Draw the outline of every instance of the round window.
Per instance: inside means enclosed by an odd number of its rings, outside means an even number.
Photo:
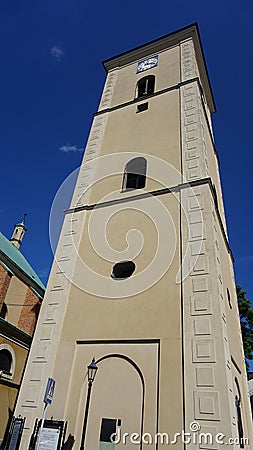
[[[116,263],[113,268],[112,274],[112,278],[117,279],[125,279],[131,276],[133,273],[135,269],[135,264],[131,261],[125,261],[117,263]]]

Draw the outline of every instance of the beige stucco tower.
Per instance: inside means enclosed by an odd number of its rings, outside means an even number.
[[[195,24],[103,62],[107,76],[99,108],[95,115],[70,207],[65,218],[15,413],[27,417],[21,450],[26,450],[36,417],[42,416],[44,390],[48,376],[56,380],[55,397],[46,415],[68,421],[68,433],[75,435],[75,450],[80,447],[87,388],[86,367],[95,356],[98,370],[93,384],[85,444],[85,450],[110,449],[160,449],[168,446],[167,434],[173,441],[175,433],[192,432],[182,440],[179,436],[173,445],[174,449],[219,449],[231,438],[252,437],[244,360],[238,315],[231,251],[228,242],[219,175],[218,160],[213,138],[211,116],[215,108],[197,26]],[[107,431],[116,429],[121,436],[128,432],[119,444],[109,444]],[[199,433],[210,433],[209,440],[198,440]],[[229,448],[240,448],[239,443],[231,444]],[[155,433],[167,433],[162,437],[155,437]]]

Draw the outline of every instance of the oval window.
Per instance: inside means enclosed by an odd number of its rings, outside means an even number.
[[[112,275],[111,275],[113,279],[125,279],[131,276],[133,273],[135,269],[135,264],[131,261],[125,261],[117,263],[116,263],[113,268]]]

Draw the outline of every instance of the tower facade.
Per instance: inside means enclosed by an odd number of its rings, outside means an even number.
[[[215,108],[197,26],[195,24],[103,62],[107,75],[100,104],[94,118],[71,204],[65,218],[15,413],[27,417],[22,443],[25,450],[33,429],[35,419],[42,416],[44,390],[48,376],[57,380],[54,402],[48,409],[48,416],[68,421],[68,432],[75,436],[75,449],[80,447],[87,391],[86,368],[94,356],[98,369],[93,386],[85,437],[85,449],[124,448],[159,449],[174,440],[175,449],[218,448],[229,439],[235,439],[230,448],[240,448],[238,438],[251,438],[251,424],[244,359],[238,313],[231,252],[228,242],[216,151],[213,138],[211,116]],[[108,434],[117,432],[116,444],[111,443]],[[198,441],[200,433],[208,434],[206,443],[204,437]],[[183,430],[191,436],[182,437]],[[244,448],[251,448],[245,440]]]

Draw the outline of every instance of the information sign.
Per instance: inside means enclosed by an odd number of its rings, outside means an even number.
[[[38,450],[57,450],[60,436],[60,429],[52,428],[43,428],[41,431],[39,445]]]
[[[48,378],[48,380],[44,397],[44,403],[49,404],[53,403],[52,402],[55,386],[55,380],[51,378]]]

